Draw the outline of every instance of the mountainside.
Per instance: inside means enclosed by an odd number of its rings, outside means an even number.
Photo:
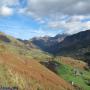
[[[84,31],[70,36],[68,36],[61,42],[57,44],[56,54],[60,55],[64,55],[74,57],[80,59],[87,59],[85,58],[89,55],[87,55],[90,51],[90,30],[86,30],[88,31]]]
[[[40,37],[32,38],[31,42],[36,45],[36,46],[42,50],[50,53],[54,53],[54,51],[56,44],[57,44],[64,40],[64,38],[68,35],[64,34],[59,34],[54,37],[44,36],[46,37]]]
[[[70,57],[63,57],[59,56],[57,57],[52,61],[48,60],[50,61],[44,61],[40,63],[45,66],[49,69],[55,73],[59,76],[63,78],[64,78],[64,80],[68,81],[68,82],[73,84],[73,85],[76,89],[77,90],[90,90],[90,70],[87,66],[87,63],[84,62],[77,59],[74,59]]]
[[[39,47],[40,49],[50,53],[57,56],[57,55],[70,56],[74,58],[81,59],[85,59],[85,61],[87,57],[87,59],[90,58],[88,54],[89,52],[90,54],[90,30],[85,30],[87,31],[83,31],[73,35],[67,35],[69,36],[63,35],[58,35],[52,38],[48,37],[48,38],[43,37],[41,38],[36,38],[32,39],[32,43]]]
[[[32,43],[26,40],[24,41],[19,39],[19,40],[14,38],[14,37],[7,35],[3,33],[0,33],[0,45],[5,45],[3,46],[9,47],[7,49],[16,54],[24,55],[24,56],[29,58],[34,59],[34,58],[38,60],[42,60],[42,56],[43,58],[43,59],[52,57],[47,53],[43,51],[38,48]]]
[[[44,37],[34,38],[31,40],[25,40],[17,39],[8,35],[4,34],[5,33],[0,33],[0,86],[9,87],[18,87],[19,89],[20,90],[90,90],[90,70],[87,64],[87,63],[83,62],[84,59],[89,64],[90,62],[90,30],[88,30],[72,35],[69,36],[65,35],[57,35],[54,37],[50,37],[46,36]]]
[[[38,48],[30,47],[21,41],[14,38],[10,36],[6,35],[2,33],[0,33],[0,86],[7,87],[15,87],[19,89],[20,90],[75,90],[75,88],[70,84],[54,73],[39,63],[39,59],[41,61],[40,59],[44,60],[46,58],[50,58],[49,54],[44,53],[44,52],[39,50]]]

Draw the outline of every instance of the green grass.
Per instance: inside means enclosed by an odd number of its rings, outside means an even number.
[[[59,67],[57,67],[56,71],[57,69],[57,74],[63,78],[67,81],[69,82],[73,81],[75,85],[79,86],[80,87],[84,89],[82,90],[90,90],[90,86],[89,86],[86,84],[87,80],[90,80],[90,72],[88,71],[83,70],[79,69],[80,72],[83,72],[83,75],[76,76],[74,75],[72,69],[73,71],[73,67],[66,65],[62,64],[61,63]]]

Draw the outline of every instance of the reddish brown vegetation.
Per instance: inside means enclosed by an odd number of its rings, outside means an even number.
[[[53,88],[50,90],[74,90],[74,89],[70,84],[66,82],[61,78],[57,76],[57,75],[50,71],[46,68],[40,64],[35,60],[30,60],[25,58],[21,56],[17,56],[19,55],[15,56],[15,55],[10,53],[4,52],[5,53],[0,53],[0,63],[2,63],[9,66],[12,70],[13,68],[13,71],[25,76],[25,78],[32,78],[42,85],[44,88],[45,86],[45,90],[49,90],[49,88]],[[29,88],[28,90],[30,90]]]
[[[83,69],[88,66],[87,65],[87,64],[79,60],[74,59],[70,57],[61,57],[59,61],[64,64],[69,65],[75,68],[75,67]]]

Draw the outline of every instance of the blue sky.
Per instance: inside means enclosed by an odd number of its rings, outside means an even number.
[[[72,34],[88,29],[90,29],[90,15],[89,11],[90,5],[89,6],[90,1],[88,0],[82,1],[84,0],[68,0],[68,2],[65,0],[4,0],[0,0],[0,31],[4,32],[17,38],[28,39],[32,38],[32,37],[48,35],[51,36],[53,36],[57,34],[62,33]]]
[[[0,19],[0,31],[5,32],[5,33],[13,36],[17,38],[27,39],[37,36],[41,36],[48,35],[53,36],[59,33],[60,32],[62,31],[58,31],[58,32],[54,30],[53,31],[48,29],[49,28],[45,29],[44,25],[42,25],[30,17],[28,17],[21,15],[12,15],[14,16],[2,17]]]

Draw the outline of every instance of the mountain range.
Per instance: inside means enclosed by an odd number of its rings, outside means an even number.
[[[89,53],[90,49],[90,30],[85,30],[87,31],[84,31],[77,33],[73,35],[64,35],[66,34],[60,35],[61,34],[54,36],[56,37],[48,37],[34,38],[32,39],[32,43],[39,47],[40,49],[50,53],[57,56],[58,55],[66,56],[70,56],[74,58],[81,59],[86,59],[86,53]]]
[[[36,37],[31,39],[31,42],[37,46],[39,46],[37,47],[44,51],[51,53],[54,53],[55,51],[55,47],[58,43],[62,42],[67,35],[65,34],[59,34],[54,37],[44,36],[46,37]],[[54,47],[54,48],[53,49],[53,47]]]

